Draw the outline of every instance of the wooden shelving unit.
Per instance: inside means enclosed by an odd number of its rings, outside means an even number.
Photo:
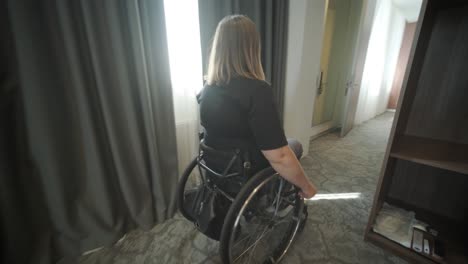
[[[410,57],[389,141],[365,235],[366,240],[413,263],[468,264],[468,43],[468,2],[456,0],[448,1],[424,0],[421,10]],[[439,232],[436,238],[444,244],[445,256],[442,260],[413,251],[373,231],[375,220],[384,202],[416,213],[416,219],[423,221]]]

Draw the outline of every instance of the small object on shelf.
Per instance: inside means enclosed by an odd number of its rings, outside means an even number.
[[[429,227],[428,230],[428,232],[434,236],[437,236],[438,235],[438,231],[436,230],[431,227]]]
[[[422,252],[423,248],[423,232],[415,228],[414,230],[413,228],[413,232],[412,247],[413,249],[418,252]]]
[[[428,232],[427,227],[428,225],[425,223],[417,219],[414,219],[413,222],[413,228],[416,228],[425,232]]]
[[[424,253],[429,255],[430,253],[430,247],[428,239],[424,239],[424,246],[423,244],[424,249]]]

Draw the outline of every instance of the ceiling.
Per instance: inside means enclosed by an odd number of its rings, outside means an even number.
[[[422,2],[422,0],[392,0],[392,1],[394,5],[402,14],[405,17],[406,21],[410,23],[415,22],[418,20],[419,13]]]

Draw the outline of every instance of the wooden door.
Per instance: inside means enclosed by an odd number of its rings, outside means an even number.
[[[376,1],[366,0],[360,7],[355,4],[351,13],[350,22],[350,31],[351,36],[355,36],[355,38],[350,37],[351,62],[345,75],[345,83],[346,89],[345,93],[343,117],[341,124],[341,136],[345,136],[353,127],[358,102],[360,85],[362,78],[366,55],[374,17]],[[358,30],[352,30],[354,26]],[[356,22],[358,26],[356,27]]]
[[[396,68],[389,99],[388,106],[389,109],[396,109],[397,104],[401,89],[403,84],[403,80],[407,65],[416,27],[416,22],[412,23],[406,23],[405,29],[399,54]]]

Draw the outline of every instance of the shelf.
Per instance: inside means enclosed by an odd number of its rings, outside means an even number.
[[[468,174],[468,145],[464,144],[453,143],[445,141],[431,139],[404,135],[395,136],[395,137],[391,151],[389,156],[396,158],[406,160],[417,163],[439,168],[457,172],[459,173]]]
[[[418,263],[431,264],[438,263],[445,264],[445,262],[436,262],[419,254],[414,251],[399,244],[377,233],[371,231],[366,234],[365,239],[370,242],[380,247],[385,249],[398,256],[412,263]]]
[[[415,212],[416,219],[420,220],[428,224],[440,233],[436,236],[443,242],[446,255],[444,260],[437,260],[423,255],[401,245],[389,239],[388,238],[370,230],[365,237],[368,241],[378,246],[390,251],[394,254],[411,262],[411,263],[415,263],[464,264],[468,264],[468,252],[466,252],[466,248],[468,248],[468,242],[466,237],[467,233],[467,227],[463,221],[455,221],[423,209],[408,205],[401,201],[387,198],[385,201],[394,206],[396,206],[406,210]]]

